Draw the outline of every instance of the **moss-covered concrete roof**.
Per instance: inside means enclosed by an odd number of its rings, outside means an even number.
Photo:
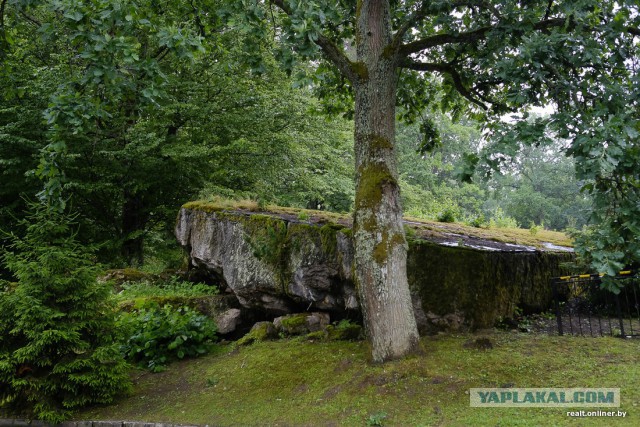
[[[449,246],[457,246],[483,250],[518,251],[572,251],[572,240],[565,234],[560,232],[545,230],[539,230],[533,234],[529,229],[507,228],[490,228],[474,227],[459,223],[445,223],[409,217],[404,217],[408,238],[416,240],[426,240]],[[341,214],[332,212],[268,205],[263,207],[252,201],[230,201],[226,200],[206,201],[187,202],[182,208],[211,212],[235,212],[249,215],[258,214],[278,216],[288,221],[322,225],[329,223],[337,224],[348,228],[352,227],[352,216],[348,214]]]

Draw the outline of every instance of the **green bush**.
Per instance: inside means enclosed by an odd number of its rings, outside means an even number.
[[[114,306],[108,285],[97,283],[97,268],[91,260],[91,249],[76,243],[69,217],[40,207],[34,207],[34,213],[23,222],[27,230],[24,239],[15,239],[10,252],[3,257],[4,263],[16,278],[17,284],[0,286],[0,408],[10,414],[40,419],[55,424],[69,417],[76,408],[95,403],[111,403],[117,394],[127,391],[130,386],[126,363],[119,352]]]
[[[467,225],[477,228],[485,228],[489,226],[486,221],[484,215],[480,215],[470,219],[467,221]]]
[[[437,218],[439,222],[450,223],[452,223],[456,221],[458,216],[458,212],[455,209],[451,208],[446,208],[443,212],[439,214]]]
[[[214,322],[205,316],[187,307],[181,307],[177,309],[169,305],[161,307],[144,308],[130,313],[123,313],[120,317],[118,323],[122,330],[127,336],[120,349],[127,359],[141,366],[156,372],[163,370],[166,364],[173,360],[189,357],[194,357],[207,353],[211,348],[216,338],[216,327]]]
[[[498,207],[492,214],[489,225],[490,225],[490,228],[518,228],[518,224],[516,220],[510,216],[506,215],[502,209]]]

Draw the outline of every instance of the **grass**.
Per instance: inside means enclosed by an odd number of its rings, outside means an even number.
[[[135,389],[133,395],[111,406],[90,409],[78,415],[77,419],[118,419],[231,426],[276,425],[326,425],[363,426],[379,420],[387,426],[449,426],[630,425],[640,425],[640,361],[638,342],[611,338],[583,338],[496,332],[486,332],[495,346],[491,350],[467,349],[464,344],[478,336],[467,335],[427,337],[422,340],[426,354],[382,365],[373,365],[367,361],[368,348],[365,342],[311,342],[296,340],[257,343],[249,347],[236,349],[231,345],[219,346],[213,354],[197,359],[175,363],[165,372],[158,374],[134,371]],[[621,409],[629,414],[625,418],[568,418],[564,408],[470,408],[468,390],[472,387],[621,387]]]
[[[329,222],[342,223],[351,221],[351,216],[348,214],[342,214],[333,212],[313,210],[300,208],[284,207],[271,204],[261,207],[257,202],[249,200],[234,200],[215,198],[211,200],[201,200],[189,202],[183,205],[183,208],[201,210],[209,212],[224,211],[238,211],[270,213],[285,215],[291,215],[301,220],[316,222]]]
[[[421,223],[421,225],[416,225],[417,230],[430,231],[435,232],[436,234],[445,232],[465,235],[482,239],[492,240],[505,243],[510,243],[538,247],[542,247],[545,242],[560,246],[572,247],[573,243],[567,235],[561,232],[546,230],[539,230],[534,236],[529,229],[511,228],[482,228],[474,227],[459,223],[442,223],[411,218],[404,219]]]
[[[446,234],[459,234],[477,238],[515,244],[532,246],[544,249],[544,243],[551,243],[555,245],[569,247],[573,246],[571,239],[564,233],[546,230],[540,230],[533,235],[529,229],[507,228],[481,228],[469,226],[461,223],[446,223],[411,217],[403,218],[410,222],[409,226],[414,229],[416,236],[425,238],[442,236]],[[351,214],[342,214],[330,212],[268,205],[261,208],[256,202],[244,200],[236,201],[217,198],[216,199],[195,201],[186,203],[183,207],[189,209],[203,210],[208,212],[241,210],[239,211],[272,213],[282,215],[289,215],[295,218],[306,218],[307,221],[320,223],[331,222],[350,226],[352,219]]]
[[[153,282],[146,280],[139,282],[126,282],[121,285],[121,289],[115,296],[118,301],[127,301],[152,297],[197,297],[215,295],[219,292],[217,287],[208,285],[201,283],[191,283],[173,278],[165,281],[159,281]]]

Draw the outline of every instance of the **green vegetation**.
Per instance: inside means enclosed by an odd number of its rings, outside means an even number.
[[[11,247],[12,251],[5,254],[3,260],[17,279],[17,284],[0,283],[0,405],[14,413],[56,423],[68,417],[74,410],[93,403],[110,403],[114,397],[127,391],[130,385],[125,364],[118,350],[119,331],[115,322],[115,310],[108,285],[96,282],[97,269],[87,248],[75,241],[74,227],[69,218],[40,206],[22,223],[27,230],[24,238],[15,240]]]
[[[108,407],[89,409],[78,415],[76,419],[121,419],[223,425],[262,425],[266,424],[319,425],[334,423],[347,426],[361,426],[384,413],[383,425],[511,425],[529,426],[550,425],[566,425],[570,423],[564,408],[470,408],[467,391],[473,387],[621,387],[622,410],[629,412],[626,419],[614,419],[616,425],[636,426],[640,418],[635,408],[640,404],[640,391],[636,386],[640,380],[639,358],[636,341],[611,338],[579,338],[499,332],[491,332],[486,336],[494,345],[489,351],[464,347],[466,343],[478,337],[473,335],[442,335],[421,340],[426,355],[375,366],[367,362],[368,350],[365,342],[309,342],[303,339],[258,342],[249,347],[218,346],[212,355],[173,364],[168,370],[159,374],[139,374],[133,396]],[[581,426],[602,425],[602,418],[581,418]]]
[[[237,346],[244,346],[270,339],[275,333],[275,328],[271,322],[261,322],[253,326],[250,332],[246,334],[239,340],[236,343]]]
[[[328,325],[327,330],[327,339],[332,340],[357,340],[363,338],[363,330],[361,326],[347,319],[344,319],[331,325]]]
[[[193,297],[215,295],[219,292],[217,287],[208,285],[203,283],[194,283],[183,281],[175,276],[165,281],[153,281],[147,280],[132,282],[125,282],[120,286],[121,290],[116,295],[117,300],[124,301],[152,297]]]
[[[117,297],[110,298],[108,285],[95,282],[99,263],[106,268],[136,267],[150,273],[184,267],[186,261],[173,236],[176,210],[190,199],[204,199],[183,206],[216,214],[239,216],[254,233],[253,249],[282,279],[287,273],[277,260],[310,244],[334,251],[339,233],[350,235],[353,209],[365,210],[363,227],[381,237],[363,253],[382,267],[388,264],[390,248],[405,241],[375,210],[384,204],[405,208],[409,243],[419,250],[433,249],[422,238],[456,234],[530,246],[574,246],[584,268],[609,275],[640,265],[640,86],[637,78],[640,20],[637,2],[587,0],[462,2],[396,1],[371,2],[194,0],[189,2],[40,0],[2,0],[0,6],[0,406],[55,422],[87,403],[105,403],[126,390],[125,365],[113,344],[119,339],[113,316],[116,302],[131,312],[122,318],[139,341],[130,341],[129,357],[154,368],[171,359],[202,352],[213,337],[199,329],[197,315],[184,307],[180,316],[153,305],[193,306],[196,297],[215,297],[215,289],[172,282],[156,285],[126,283]],[[351,384],[343,385],[339,372],[332,393],[324,378],[305,387],[321,405],[339,396],[343,410],[309,410],[323,421],[333,417],[348,424],[440,423],[471,424],[489,420],[460,406],[423,401],[432,406],[417,418],[402,414]],[[459,278],[488,261],[470,250],[462,250]],[[136,358],[157,335],[177,352],[168,356],[152,348],[144,361]],[[391,294],[378,285],[368,288],[365,278],[378,276],[355,266],[360,288],[373,296]],[[441,307],[452,307],[444,289],[456,290],[455,280],[430,293]],[[479,298],[477,305],[508,304],[502,291]],[[342,393],[341,388],[376,401],[353,407]],[[415,388],[410,360],[398,378]],[[279,422],[276,403],[265,411],[265,422]],[[398,185],[402,192],[382,197],[381,185]],[[296,224],[288,227],[263,212],[273,212]],[[427,266],[417,264],[409,274],[431,275]],[[219,387],[225,382],[212,373],[206,387]],[[504,271],[491,280],[508,287]],[[143,320],[160,325],[156,331],[144,330]],[[338,323],[329,332],[356,330]],[[34,217],[29,200],[43,203]],[[464,304],[474,304],[475,295],[461,295]],[[370,38],[393,41],[377,48]],[[193,352],[177,341],[197,342]],[[527,424],[506,410],[508,421]],[[448,255],[447,249],[439,248],[433,260]],[[373,135],[364,122],[380,125]],[[177,338],[173,327],[190,329]],[[460,410],[458,418],[446,418],[452,409]],[[533,106],[548,110],[541,116],[534,114]],[[607,289],[617,291],[616,285],[604,278]],[[619,370],[625,380],[636,373]],[[402,269],[388,269],[402,279]],[[258,351],[273,348],[259,342]],[[75,213],[73,224],[63,214]]]
[[[129,313],[121,313],[118,320],[118,325],[125,337],[121,350],[127,360],[156,372],[163,370],[170,361],[191,357],[196,357],[208,353],[216,338],[216,327],[213,321],[207,317],[187,307],[175,307],[166,305],[162,307],[143,308]]]
[[[540,229],[534,236],[528,229],[501,227],[496,224],[492,226],[488,224],[484,227],[469,226],[462,223],[443,223],[422,218],[409,216],[405,216],[405,229],[411,230],[406,236],[413,238],[424,236],[441,236],[447,233],[459,234],[477,238],[501,242],[543,247],[544,243],[550,243],[561,246],[572,246],[572,238],[561,232]],[[349,215],[323,211],[318,211],[268,205],[261,212],[261,218],[267,217],[267,213],[271,215],[290,215],[296,218],[301,213],[307,214],[309,224],[296,224],[290,231],[290,236],[295,234],[296,227],[303,227],[304,232],[311,230],[320,230],[322,241],[330,246],[334,241],[335,231],[349,233],[352,219]],[[233,215],[235,219],[242,221],[242,216],[233,212],[247,210],[241,207],[247,205],[245,201],[238,205],[232,201],[197,201],[185,203],[182,208],[198,210],[206,212],[219,212],[225,215]],[[269,218],[270,223],[278,220],[274,218]],[[317,224],[325,224],[319,228]],[[264,229],[262,233],[268,233]],[[504,225],[501,221],[500,225]]]

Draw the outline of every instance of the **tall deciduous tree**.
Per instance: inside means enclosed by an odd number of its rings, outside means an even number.
[[[406,244],[402,223],[395,145],[396,104],[413,109],[437,104],[455,114],[465,109],[498,117],[506,112],[564,97],[557,82],[588,80],[591,65],[600,66],[605,58],[630,45],[628,21],[638,14],[620,12],[635,7],[631,2],[572,1],[554,0],[503,1],[485,0],[436,1],[357,0],[325,1],[271,0],[267,2],[248,0],[231,3],[242,6],[248,18],[247,29],[259,40],[272,26],[274,38],[289,45],[280,51],[285,64],[292,64],[296,56],[309,58],[320,52],[332,67],[321,66],[324,82],[336,82],[340,93],[351,93],[355,102],[356,193],[354,231],[356,250],[356,278],[374,361],[383,361],[402,356],[417,349],[418,336],[411,305],[406,275]],[[579,62],[571,59],[587,51],[597,56],[593,61]],[[444,95],[431,96],[435,91]]]
[[[141,264],[151,248],[146,243],[160,234],[170,242],[176,207],[198,195],[207,183],[204,193],[258,198],[301,206],[310,204],[348,211],[352,204],[351,163],[346,167],[344,157],[351,157],[347,123],[329,122],[308,111],[317,109],[308,92],[295,90],[273,59],[264,62],[259,74],[247,66],[253,56],[243,50],[242,35],[233,30],[223,31],[216,15],[205,10],[215,10],[216,1],[173,2],[161,10],[156,2],[135,1],[17,0],[2,3],[0,38],[4,37],[0,67],[0,175],[7,183],[0,187],[0,230],[14,229],[24,207],[23,198],[33,198],[43,187],[34,174],[24,175],[37,168],[46,185],[43,197],[53,203],[68,199],[80,214],[80,241],[101,242],[99,258],[112,264]],[[38,152],[43,154],[38,169]],[[49,122],[41,120],[44,111]]]

